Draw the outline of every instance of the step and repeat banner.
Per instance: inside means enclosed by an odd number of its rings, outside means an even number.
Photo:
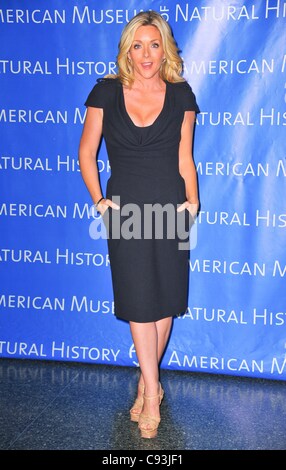
[[[74,1],[54,0],[0,0],[0,251],[0,358],[10,358],[82,362],[136,367],[138,363],[128,324],[115,318],[107,240],[93,238],[91,228],[96,216],[91,210],[92,202],[81,177],[78,162],[78,147],[86,110],[83,104],[97,79],[116,71],[117,46],[123,26],[140,10],[155,9],[170,23],[185,63],[184,75],[192,87],[200,108],[195,131],[194,156],[198,174],[201,208],[193,233],[190,261],[189,302],[187,312],[175,318],[172,334],[162,365],[165,369],[286,380],[286,117],[286,2],[282,0],[217,0],[165,1],[99,0]],[[99,151],[98,164],[103,190],[111,173],[104,140]]]

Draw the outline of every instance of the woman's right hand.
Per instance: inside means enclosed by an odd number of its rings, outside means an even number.
[[[103,216],[104,214],[108,209],[110,206],[112,209],[119,210],[120,208],[120,206],[119,206],[111,200],[109,199],[105,199],[104,197],[97,206],[97,211]]]

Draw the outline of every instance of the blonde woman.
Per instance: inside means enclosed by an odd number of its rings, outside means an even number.
[[[90,93],[86,102],[87,112],[79,148],[79,157],[81,173],[93,201],[104,220],[108,222],[108,241],[116,317],[129,322],[140,368],[137,397],[130,411],[131,420],[137,422],[143,439],[156,437],[160,419],[160,405],[164,395],[159,376],[160,363],[170,335],[173,317],[185,311],[187,307],[188,287],[188,249],[179,249],[179,237],[177,231],[167,230],[165,217],[151,218],[153,226],[147,225],[146,208],[168,208],[167,216],[178,216],[171,223],[177,227],[180,216],[188,223],[188,217],[196,215],[199,205],[196,171],[192,154],[193,132],[196,114],[199,110],[192,89],[182,76],[182,62],[169,25],[156,11],[139,12],[125,27],[120,38],[117,60],[118,74],[99,80]],[[97,169],[96,157],[102,134],[105,140],[111,168],[111,176],[108,181],[105,196],[103,196]],[[115,234],[112,222],[119,220],[119,233]],[[135,207],[130,223],[130,209]]]

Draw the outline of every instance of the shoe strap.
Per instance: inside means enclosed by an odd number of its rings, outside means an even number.
[[[143,394],[144,399],[150,399],[159,398],[160,400],[161,401],[163,397],[164,393],[164,392],[162,388],[160,381],[159,384],[159,392],[157,395],[149,396],[145,396],[147,395]]]
[[[144,399],[144,400],[148,400],[157,398],[161,398],[161,394],[157,394],[159,395],[147,396],[143,395]]]

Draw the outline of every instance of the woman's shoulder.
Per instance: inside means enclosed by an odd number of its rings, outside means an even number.
[[[120,85],[120,81],[118,77],[115,74],[114,77],[110,76],[102,77],[97,79],[95,86],[96,87],[101,89],[102,90],[106,89],[108,88],[110,92],[111,87],[112,88],[118,87]]]
[[[179,91],[177,92],[181,92],[183,93],[187,91],[192,91],[192,89],[189,83],[184,79],[183,81],[173,82],[168,82],[168,84],[174,89]]]
[[[85,103],[86,106],[99,107],[104,108],[110,101],[114,95],[114,92],[120,84],[119,79],[115,76],[114,78],[110,77],[105,77],[97,79],[97,80],[90,93],[89,94],[87,99]]]
[[[199,108],[197,104],[195,95],[193,92],[191,85],[185,80],[177,82],[168,82],[169,85],[174,92],[176,98],[176,102],[183,107],[184,110],[193,110],[197,112],[199,112]]]
[[[97,81],[98,84],[114,85],[118,85],[118,83],[120,83],[119,77],[116,75],[111,75],[111,74],[104,77],[98,78]]]

